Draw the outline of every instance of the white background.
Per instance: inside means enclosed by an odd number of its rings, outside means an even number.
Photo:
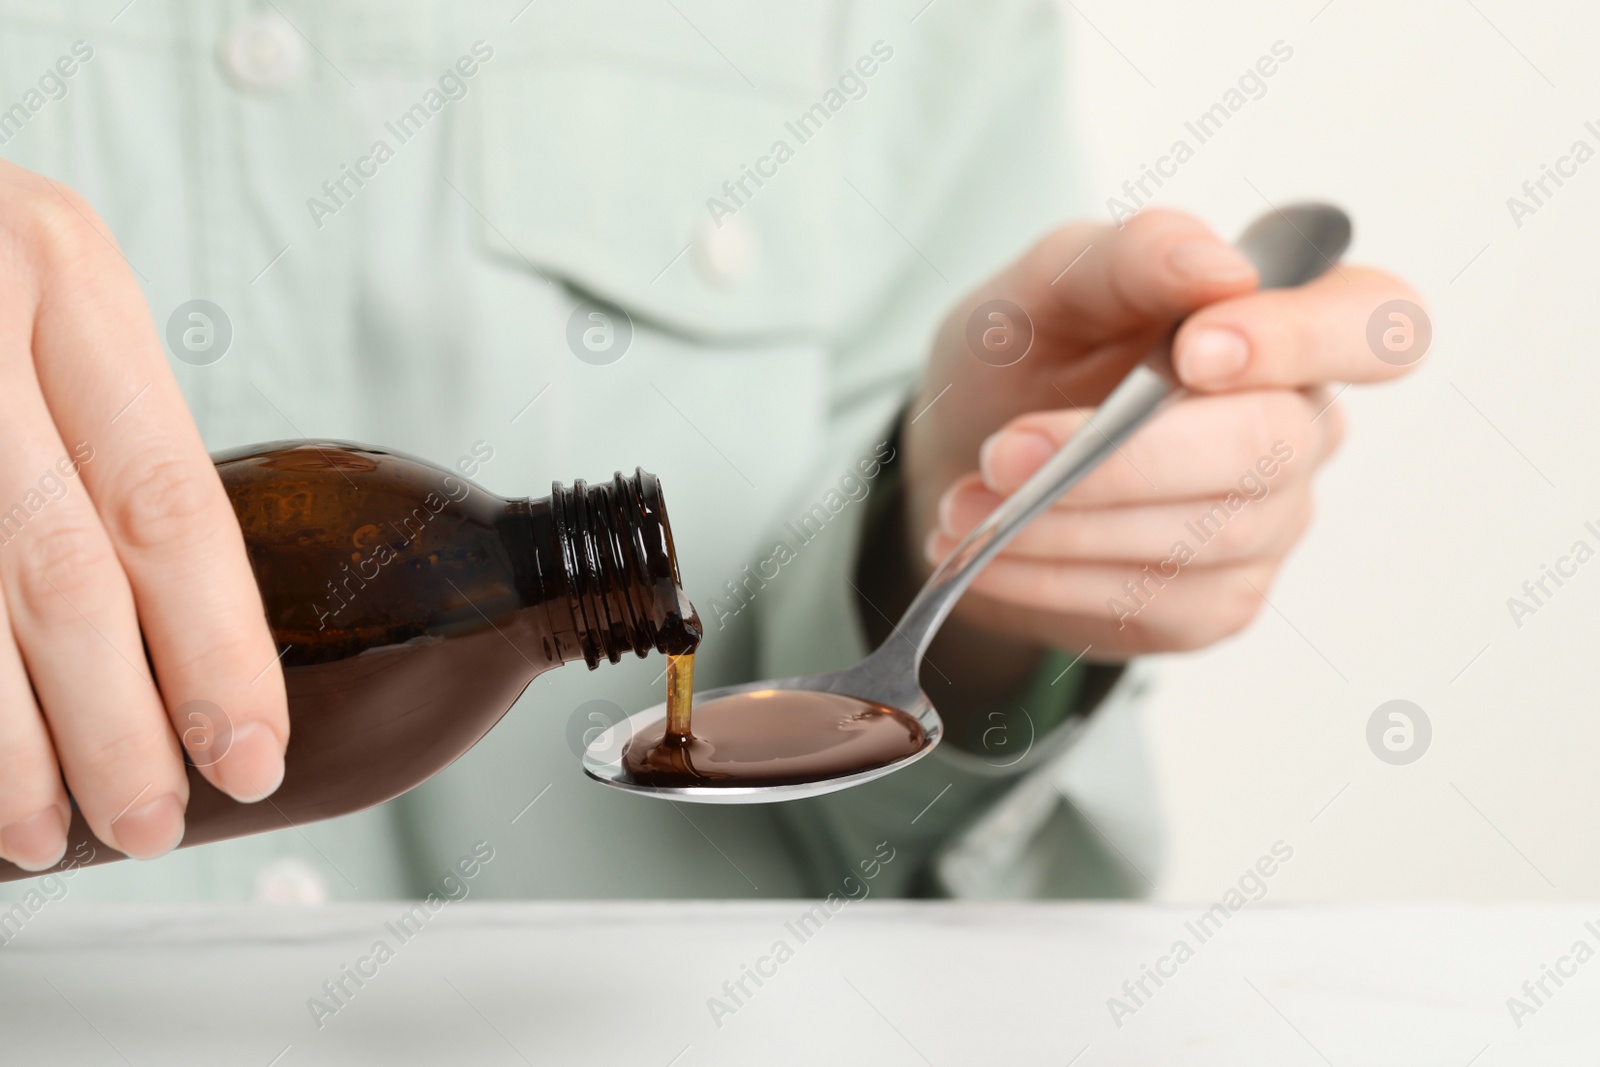
[[[1073,111],[1087,155],[1088,193],[1104,217],[1106,197],[1165,151],[1184,129],[1280,38],[1295,55],[1159,193],[1156,203],[1194,211],[1231,236],[1271,202],[1323,197],[1344,205],[1357,221],[1352,259],[1384,265],[1422,290],[1434,318],[1434,344],[1424,367],[1400,383],[1345,392],[1351,432],[1344,449],[1320,478],[1318,521],[1269,595],[1272,604],[1245,634],[1203,654],[1168,659],[1147,723],[1170,829],[1169,855],[1157,894],[1168,899],[1211,899],[1278,837],[1294,843],[1296,856],[1271,883],[1273,900],[1460,898],[1479,901],[1600,897],[1600,725],[1595,714],[1600,628],[1600,559],[1592,561],[1517,629],[1505,602],[1581,537],[1600,550],[1582,523],[1600,519],[1600,433],[1592,416],[1600,384],[1595,355],[1600,159],[1592,160],[1518,229],[1505,201],[1581,138],[1599,151],[1600,82],[1593,60],[1600,10],[1571,3],[1528,5],[1502,0],[1308,0],[1211,4],[1061,0],[1073,61]],[[1381,702],[1413,700],[1430,716],[1435,736],[1424,758],[1408,766],[1387,766],[1366,747],[1365,722]]]

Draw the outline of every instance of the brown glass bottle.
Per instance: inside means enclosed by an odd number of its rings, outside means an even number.
[[[699,620],[681,590],[672,538],[657,479],[641,470],[603,485],[555,486],[549,498],[510,500],[493,495],[452,472],[421,461],[360,445],[329,442],[267,444],[220,455],[215,462],[238,517],[284,670],[291,726],[283,782],[271,798],[254,804],[238,803],[209,784],[190,762],[190,797],[182,847],[298,825],[360,810],[404,794],[453,762],[486,734],[537,675],[569,661],[616,662],[626,653],[691,653],[701,637]],[[125,858],[95,838],[75,806],[63,868]],[[0,860],[0,881],[37,876]]]

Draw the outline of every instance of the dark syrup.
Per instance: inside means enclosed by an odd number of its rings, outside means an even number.
[[[842,694],[789,690],[761,690],[721,698],[693,707],[692,729],[674,730],[668,724],[688,724],[688,714],[674,697],[686,690],[669,684],[669,718],[634,737],[624,752],[623,765],[635,784],[659,787],[737,787],[800,784],[836,778],[896,763],[922,750],[927,738],[919,721],[901,711]]]

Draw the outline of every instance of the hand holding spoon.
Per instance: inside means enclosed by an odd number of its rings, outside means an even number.
[[[707,803],[763,803],[821,795],[878,778],[924,757],[941,740],[942,722],[918,682],[918,667],[932,638],[977,574],[1030,522],[1104,460],[1154,414],[1184,392],[1171,367],[1174,329],[1119,383],[1093,416],[1022,486],[976,527],[932,574],[902,616],[892,636],[860,663],[838,672],[723,687],[702,694],[693,713],[693,737],[668,731],[665,705],[657,705],[611,727],[592,742],[583,758],[584,772],[603,783],[645,795]],[[1293,287],[1311,281],[1332,267],[1349,245],[1352,223],[1342,211],[1329,205],[1303,204],[1269,212],[1244,232],[1238,246],[1258,269],[1262,289]]]

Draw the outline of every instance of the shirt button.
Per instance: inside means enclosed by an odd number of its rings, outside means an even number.
[[[225,31],[218,44],[218,59],[223,72],[238,89],[263,94],[280,91],[294,85],[303,74],[307,61],[307,43],[286,19],[275,12],[254,12],[241,18]]]
[[[739,215],[729,215],[716,221],[704,216],[695,233],[693,243],[694,260],[697,271],[706,283],[718,289],[730,288],[746,278],[754,266],[757,255],[757,241],[752,227]]]
[[[327,883],[320,871],[306,861],[296,856],[281,856],[258,871],[253,900],[258,903],[294,905],[316,905],[325,903],[329,896]]]

